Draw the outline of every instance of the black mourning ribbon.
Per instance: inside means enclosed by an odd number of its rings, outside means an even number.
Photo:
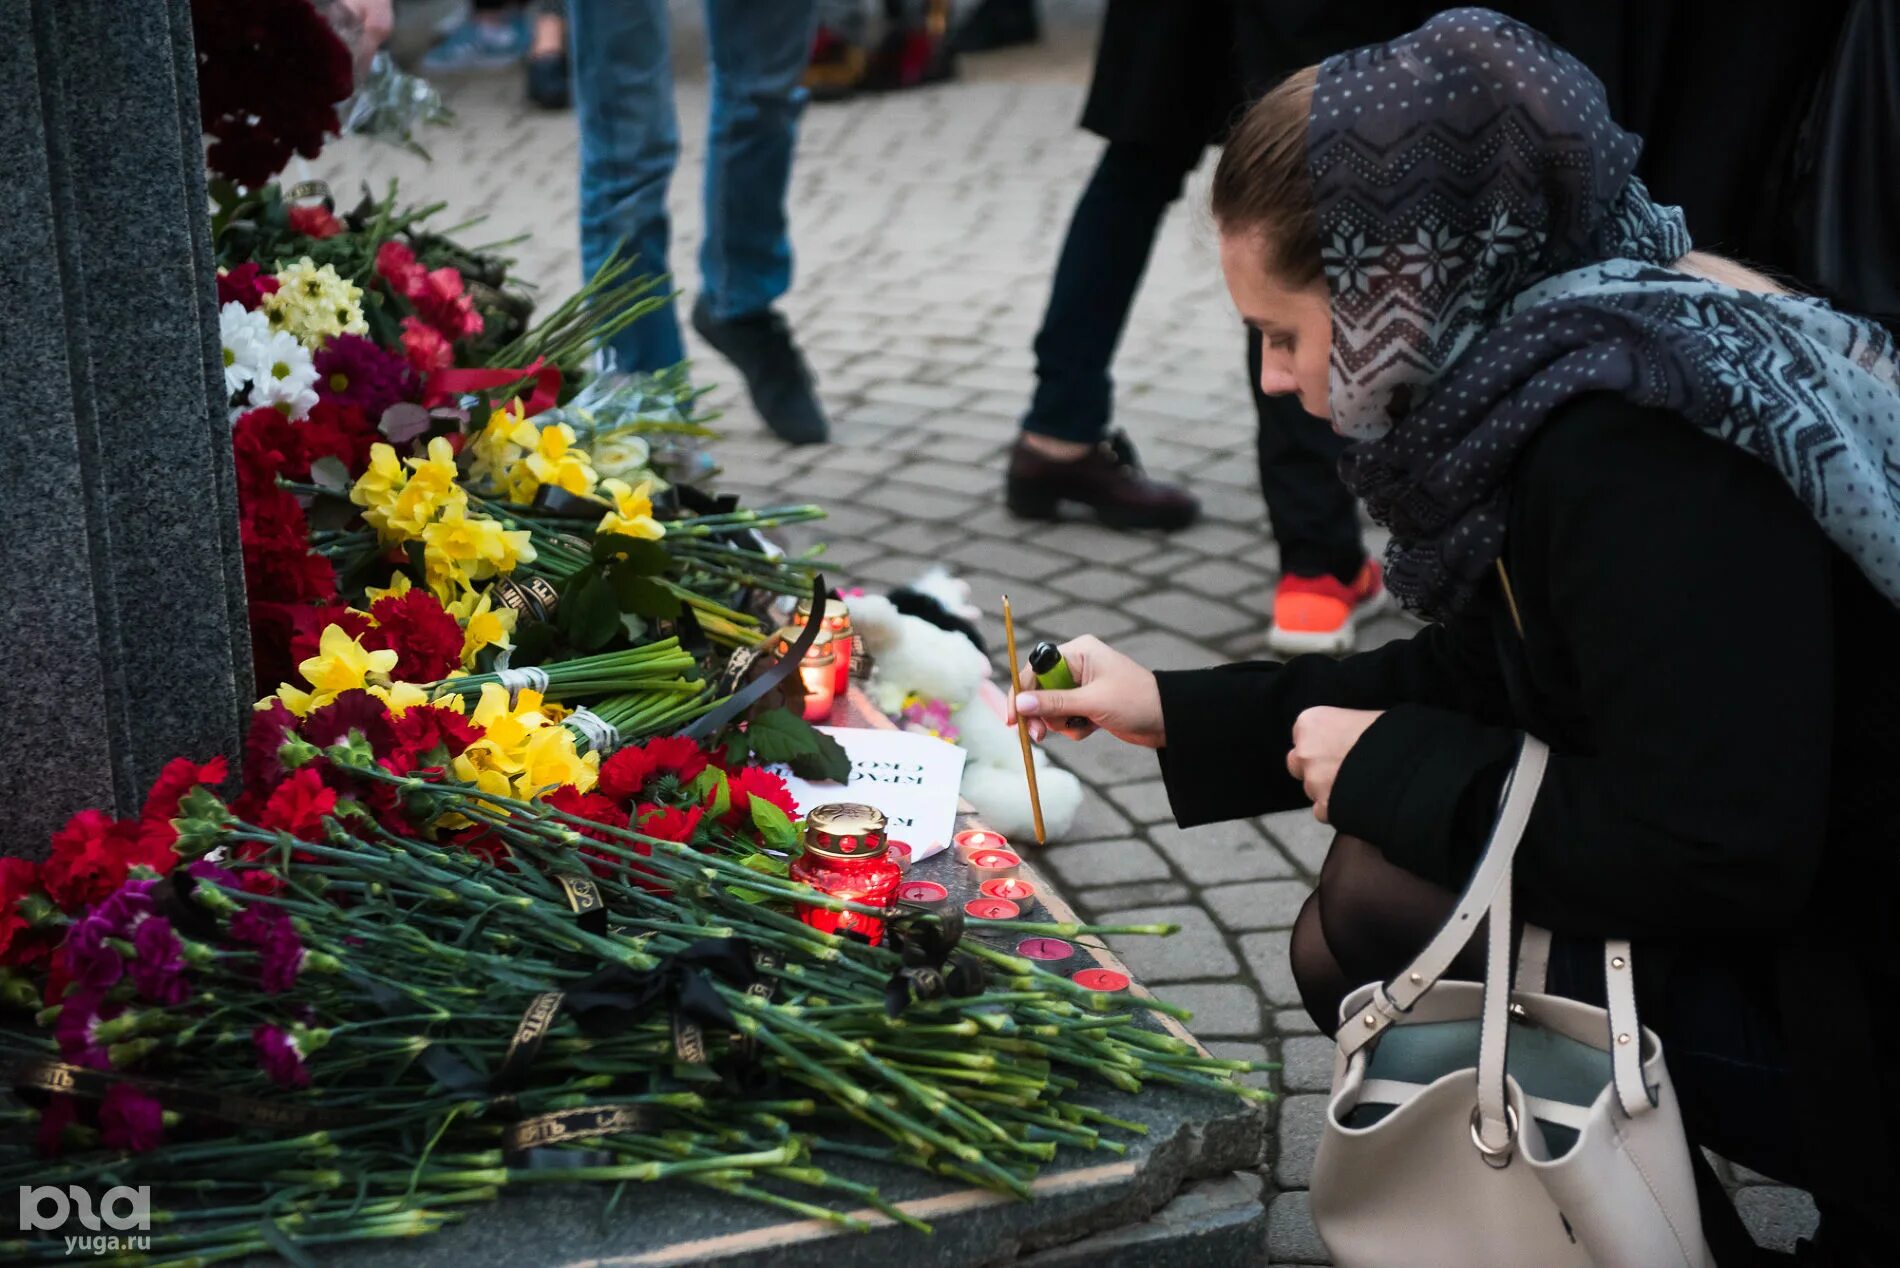
[[[749,943],[737,938],[699,940],[662,960],[654,969],[639,971],[614,964],[573,985],[566,993],[565,1008],[583,1030],[598,1037],[627,1031],[664,1004],[672,1014],[676,1054],[682,1060],[705,1062],[704,1027],[716,1027],[723,1031],[737,1031],[737,1020],[711,980],[715,976],[741,988],[752,988],[758,977]]]
[[[713,735],[776,687],[799,666],[805,654],[814,643],[823,624],[820,620],[806,621],[797,639],[787,652],[748,685],[730,697],[721,705],[678,732],[681,737],[700,739]],[[814,576],[812,593],[813,611],[823,613],[828,593],[823,574]]]
[[[208,909],[192,900],[191,896],[199,881],[185,866],[179,866],[152,886],[149,892],[157,914],[166,918],[177,932],[195,941],[206,942],[215,940],[220,934],[218,924]]]
[[[888,1017],[898,1018],[914,1000],[929,1000],[947,996],[964,997],[980,994],[985,985],[985,971],[978,959],[955,951],[963,936],[963,913],[953,912],[940,916],[899,904],[902,912],[887,923],[886,934],[887,946],[899,955],[901,963],[885,985],[885,1008]]]

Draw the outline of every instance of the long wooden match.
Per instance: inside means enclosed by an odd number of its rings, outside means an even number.
[[[1039,845],[1046,844],[1046,836],[1033,757],[1032,743],[1028,733],[1026,719],[1017,711],[1017,726],[1031,803],[1036,839]],[[1008,686],[1012,707],[1018,688],[1017,679],[1020,669],[1011,605],[1007,595],[1002,595],[1002,614],[1005,626],[1010,678]]]

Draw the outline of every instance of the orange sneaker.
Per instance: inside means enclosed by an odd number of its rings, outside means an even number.
[[[1350,587],[1328,574],[1315,577],[1283,575],[1275,590],[1273,624],[1266,637],[1269,649],[1286,656],[1313,653],[1340,655],[1354,650],[1357,624],[1385,606],[1389,596],[1383,585],[1381,565],[1369,559]]]

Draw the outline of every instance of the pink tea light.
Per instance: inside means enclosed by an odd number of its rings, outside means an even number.
[[[902,883],[897,890],[897,897],[900,901],[925,908],[932,911],[941,911],[949,899],[949,891],[944,885],[930,881],[919,880]]]
[[[1013,920],[1020,914],[1020,907],[1015,903],[1005,899],[984,897],[973,900],[965,904],[964,911],[969,917],[985,920]]]
[[[1014,877],[996,877],[982,882],[979,887],[981,894],[987,897],[1005,899],[1021,903],[1032,901],[1035,896],[1035,888],[1030,882]]]
[[[971,829],[956,833],[952,840],[960,862],[968,864],[976,853],[992,849],[1007,850],[1010,844],[1007,838],[998,833],[983,829]]]
[[[972,854],[968,864],[978,879],[980,888],[984,882],[996,879],[1013,879],[1017,877],[1021,864],[1020,856],[1010,850],[987,849]]]

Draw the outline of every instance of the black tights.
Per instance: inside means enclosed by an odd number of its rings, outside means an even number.
[[[1317,886],[1300,911],[1291,934],[1290,965],[1306,1011],[1322,1031],[1330,1036],[1337,1030],[1341,1002],[1351,991],[1374,981],[1388,981],[1420,952],[1455,906],[1457,895],[1388,862],[1377,848],[1360,839],[1341,834],[1328,851]],[[1480,931],[1446,976],[1477,981],[1482,975],[1483,935]]]

